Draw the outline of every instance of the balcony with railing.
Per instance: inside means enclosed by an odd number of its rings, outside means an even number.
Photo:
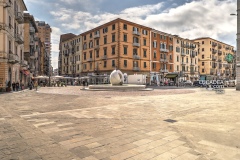
[[[160,69],[160,72],[163,73],[168,73],[169,72],[168,69]]]
[[[160,48],[160,52],[164,52],[168,53],[170,51],[168,49]]]
[[[95,49],[99,49],[101,47],[99,45],[95,45],[94,48]]]
[[[210,69],[210,75],[214,75],[215,71],[215,69]]]
[[[186,53],[185,52],[181,52],[181,56],[186,56]]]
[[[133,71],[140,71],[140,68],[138,67],[133,67]]]
[[[194,75],[195,73],[195,71],[191,69],[190,72],[191,75]]]
[[[131,32],[135,35],[141,36],[139,35],[141,35],[139,31],[135,31]]]
[[[34,60],[35,58],[35,54],[31,53],[33,54],[30,53],[30,59]]]
[[[100,34],[98,33],[96,34],[94,34],[94,38],[100,38]]]
[[[218,62],[222,62],[222,58],[219,57],[218,60]]]
[[[162,58],[164,57],[160,58],[160,60],[159,61],[163,63],[168,63],[168,59],[166,58]]]
[[[68,65],[68,61],[65,61],[64,64],[67,65]]]
[[[219,69],[222,69],[222,64],[219,64]]]
[[[136,42],[133,42],[133,46],[136,47],[140,47],[140,43]]]
[[[16,64],[14,63],[19,63],[20,59],[18,55],[17,54],[13,54],[12,51],[9,51],[9,55],[8,62],[11,63]]]
[[[21,12],[17,12],[16,10],[15,14],[15,18],[18,23],[21,24],[24,22],[24,18],[22,13]]]
[[[88,58],[87,61],[88,62],[94,61],[93,60],[92,58]]]
[[[225,66],[225,69],[229,69],[230,67],[227,63]]]
[[[216,47],[217,45],[217,43],[213,42],[212,43],[212,47]]]
[[[35,44],[35,42],[33,41],[31,41],[29,42],[30,46],[34,46]]]
[[[212,50],[212,54],[216,54],[217,52],[217,50],[213,49]]]
[[[102,60],[106,60],[107,59],[107,55],[105,55],[101,57]]]
[[[220,44],[218,44],[218,49],[221,49],[222,47],[222,45]]]
[[[15,41],[19,44],[23,44],[24,43],[22,35],[18,34],[15,34]]]
[[[138,60],[140,59],[140,56],[138,55],[133,55],[133,59]]]
[[[212,68],[216,68],[217,66],[216,62],[215,64],[214,62],[212,65]]]
[[[186,65],[186,62],[181,62],[181,65]]]
[[[217,57],[216,56],[212,56],[212,61],[216,61]]]
[[[35,71],[36,67],[33,65],[30,66],[30,71],[33,72]]]
[[[184,47],[185,49],[186,45],[187,44],[182,43],[181,42],[181,47]]]
[[[190,63],[190,66],[195,66],[195,63]]]
[[[30,27],[29,30],[30,30],[30,34],[34,34],[35,32],[35,31],[34,27]]]
[[[196,56],[196,52],[192,52],[190,55],[190,57],[194,58]]]
[[[21,60],[21,65],[22,67],[26,67],[28,64],[29,63],[25,60]]]
[[[222,55],[222,51],[219,50],[218,53],[218,55]]]

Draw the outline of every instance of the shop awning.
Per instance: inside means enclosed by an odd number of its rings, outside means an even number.
[[[22,73],[25,75],[29,75],[30,73],[30,72],[26,70],[22,70]]]
[[[179,75],[177,74],[168,74],[164,77],[167,78],[175,78]]]

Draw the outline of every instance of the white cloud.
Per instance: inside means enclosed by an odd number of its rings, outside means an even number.
[[[61,8],[56,8],[58,9],[49,13],[54,16],[56,21],[62,26],[62,30],[73,33],[78,34],[91,29],[112,20],[117,18],[121,18],[154,28],[155,29],[172,34],[176,34],[185,38],[193,39],[199,37],[204,37],[208,36],[230,44],[235,46],[236,40],[236,17],[230,16],[230,13],[235,12],[236,8],[237,0],[200,0],[189,2],[175,8],[168,8],[163,10],[164,3],[160,3],[153,5],[146,5],[129,8],[124,9],[117,14],[110,13],[106,12],[102,13],[94,14],[88,12],[80,11],[75,11],[71,9]],[[59,41],[59,37],[62,33],[59,28],[55,28],[53,34]],[[53,42],[53,46],[56,45],[53,50],[56,51],[58,50],[56,46],[59,46]],[[89,3],[89,0],[84,3],[86,4]],[[70,1],[68,3],[74,3],[76,2]]]

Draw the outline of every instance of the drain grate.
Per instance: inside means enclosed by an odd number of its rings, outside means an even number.
[[[174,123],[178,121],[171,119],[170,119],[165,119],[164,121],[171,123]]]

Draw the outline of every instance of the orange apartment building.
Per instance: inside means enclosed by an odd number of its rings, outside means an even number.
[[[124,73],[131,74],[144,74],[149,76],[150,64],[150,34],[151,28],[144,26],[131,22],[119,18],[114,20],[93,29],[81,34],[82,38],[83,38],[82,42],[83,46],[82,55],[82,75],[87,75],[106,74],[108,75],[116,68],[120,70]]]
[[[173,72],[174,70],[173,59],[174,59],[173,48],[173,36],[169,34],[155,30],[152,30],[151,33],[151,58],[151,66],[150,70],[151,78],[151,84],[157,84],[160,82],[166,81],[165,80],[165,75],[170,72]]]

